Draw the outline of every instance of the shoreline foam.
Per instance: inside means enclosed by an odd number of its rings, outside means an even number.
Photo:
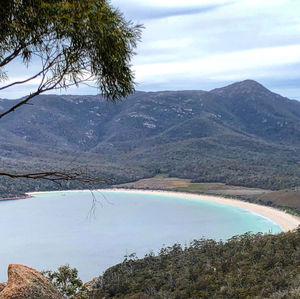
[[[218,196],[195,194],[183,192],[179,192],[164,190],[156,190],[134,189],[116,188],[111,189],[84,190],[51,191],[39,192],[31,192],[25,193],[32,196],[37,194],[50,193],[54,192],[57,193],[80,192],[88,192],[92,191],[107,192],[124,192],[129,193],[152,194],[157,194],[180,197],[199,200],[209,201],[233,206],[238,207],[257,214],[261,216],[265,217],[274,222],[285,232],[293,230],[297,228],[300,224],[300,218],[275,208],[252,203],[247,202],[236,199],[230,198],[226,198]]]

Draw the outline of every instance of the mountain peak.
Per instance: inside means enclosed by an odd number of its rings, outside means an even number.
[[[267,90],[263,85],[254,80],[248,79],[243,81],[242,81],[234,83],[235,84],[228,85],[232,87],[234,86],[238,87],[251,88],[259,89],[263,88],[263,89]]]
[[[242,81],[231,84],[222,88],[213,89],[211,92],[217,94],[221,95],[225,94],[229,95],[240,94],[261,93],[270,93],[270,91],[262,85],[254,80],[247,79],[247,80]]]

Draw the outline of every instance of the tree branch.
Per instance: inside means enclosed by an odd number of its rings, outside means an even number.
[[[42,179],[54,182],[65,181],[76,181],[88,183],[91,182],[106,182],[107,180],[100,178],[93,178],[85,176],[84,176],[79,172],[69,172],[71,173],[63,172],[41,172],[33,173],[15,174],[3,172],[0,172],[0,176],[6,176],[14,179],[19,178],[38,179]]]
[[[13,106],[9,109],[0,114],[0,119],[6,115],[12,112],[19,107],[27,103],[29,100],[38,95],[42,92],[38,90],[36,92],[32,93],[23,100],[18,103],[17,104]]]
[[[15,85],[23,84],[28,82],[36,78],[42,74],[44,70],[42,71],[41,71],[33,76],[22,81],[17,81],[12,83],[5,86],[0,87],[0,91],[1,90],[11,87]]]
[[[21,106],[28,103],[32,98],[40,94],[50,90],[56,87],[64,78],[68,70],[68,63],[64,71],[57,80],[56,82],[51,85],[47,87],[47,86],[53,79],[44,83],[45,78],[47,73],[55,63],[56,63],[57,59],[61,57],[61,54],[59,54],[46,66],[48,67],[44,67],[43,70],[34,76],[24,81],[26,82],[39,76],[40,75],[42,75],[42,79],[40,84],[36,91],[27,96],[27,97],[15,105],[0,114],[0,119],[6,115],[14,111]],[[17,83],[16,82],[11,84],[13,85]]]
[[[10,62],[17,57],[23,48],[24,47],[21,47],[17,49],[5,58],[0,62],[0,67],[2,67],[9,63]]]

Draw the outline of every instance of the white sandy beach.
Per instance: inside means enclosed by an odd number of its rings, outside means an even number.
[[[130,193],[151,194],[155,193],[158,194],[162,194],[170,196],[188,198],[192,199],[203,200],[235,206],[261,215],[272,220],[280,226],[282,230],[286,232],[292,230],[296,229],[300,224],[300,218],[297,217],[275,208],[260,205],[246,202],[235,199],[227,198],[216,196],[204,195],[187,193],[179,192],[152,190],[130,189],[114,188],[116,189],[104,189],[94,190],[101,192],[123,192]],[[57,193],[78,192],[88,192],[92,190],[69,190],[67,191],[52,191]],[[33,195],[37,194],[50,193],[48,192],[31,192],[27,195]]]

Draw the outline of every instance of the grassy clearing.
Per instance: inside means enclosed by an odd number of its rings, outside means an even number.
[[[168,190],[193,193],[200,194],[206,194],[227,196],[231,196],[235,197],[237,196],[262,195],[271,191],[257,188],[251,188],[236,186],[227,185],[223,183],[192,183],[190,179],[173,178],[163,174],[160,174],[155,177],[144,179],[129,183],[118,185],[116,187],[128,188],[141,189],[155,189]]]

